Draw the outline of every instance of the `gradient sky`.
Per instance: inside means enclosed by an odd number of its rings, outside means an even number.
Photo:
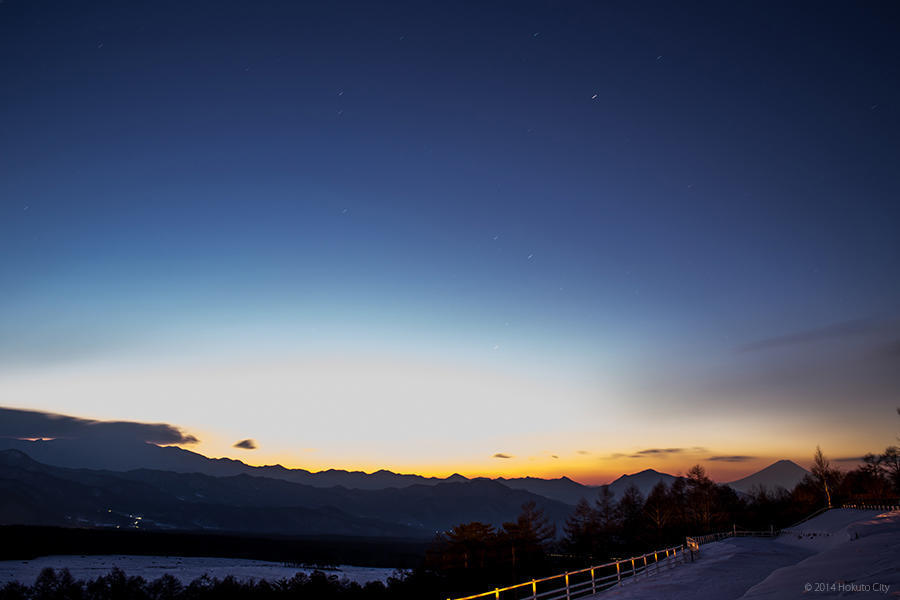
[[[155,2],[4,0],[0,16],[0,405],[97,418],[173,423],[201,439],[190,447],[205,454],[309,468],[388,469],[426,473],[567,475],[589,483],[649,467],[675,473],[699,461],[720,479],[743,474],[783,457],[808,464],[817,443],[833,458],[853,458],[896,441],[900,385],[900,9],[895,2],[786,3],[542,2]],[[256,451],[231,448],[244,438],[256,439]]]

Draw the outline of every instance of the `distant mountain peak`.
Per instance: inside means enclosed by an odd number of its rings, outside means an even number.
[[[646,497],[655,486],[660,482],[669,485],[678,478],[670,474],[664,473],[649,468],[635,473],[622,475],[607,486],[609,490],[614,496],[621,497],[621,494],[629,487],[633,485],[639,490],[642,495]]]
[[[735,490],[746,493],[750,492],[752,488],[764,487],[771,490],[781,487],[789,491],[793,489],[809,472],[791,460],[781,459],[750,475],[727,484]]]

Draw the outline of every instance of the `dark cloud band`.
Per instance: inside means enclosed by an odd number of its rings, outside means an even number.
[[[88,438],[128,440],[161,444],[191,444],[200,441],[194,436],[186,433],[176,426],[163,423],[144,423],[125,421],[99,421],[46,412],[0,407],[0,437],[25,439],[44,438],[66,438],[73,439]]]

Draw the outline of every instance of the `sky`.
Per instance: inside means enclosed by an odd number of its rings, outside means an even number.
[[[98,419],[172,424],[200,440],[182,446],[212,456],[307,468],[388,469],[426,474],[567,476],[591,484],[648,467],[676,474],[699,462],[720,480],[740,476],[784,457],[808,466],[816,444],[838,462],[897,443],[900,393],[900,10],[894,2],[329,2],[243,1],[152,2],[4,0],[0,16],[0,405]]]

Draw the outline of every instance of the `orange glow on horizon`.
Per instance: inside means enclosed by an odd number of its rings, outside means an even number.
[[[491,459],[499,463],[509,459],[510,465],[490,465],[483,461],[444,463],[405,463],[381,464],[369,462],[334,462],[311,457],[307,461],[298,460],[297,453],[261,453],[252,450],[245,453],[231,452],[222,455],[204,452],[195,444],[178,446],[210,457],[235,459],[256,467],[279,465],[289,469],[303,469],[314,473],[331,470],[340,470],[370,474],[383,470],[395,473],[442,479],[458,474],[470,479],[485,478],[489,479],[531,477],[546,479],[566,477],[584,485],[596,486],[610,483],[623,475],[633,474],[649,469],[673,475],[685,474],[695,464],[702,465],[712,479],[719,482],[733,481],[754,473],[781,459],[791,460],[807,470],[812,457],[778,455],[758,456],[750,460],[732,463],[705,460],[611,458],[594,457],[588,460],[583,457],[561,458]],[[316,454],[314,449],[306,449],[312,455]]]

